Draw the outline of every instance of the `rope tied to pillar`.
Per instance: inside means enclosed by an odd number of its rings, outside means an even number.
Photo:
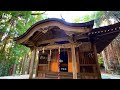
[[[51,48],[50,50],[50,58],[51,56]]]
[[[48,59],[49,63],[51,60],[51,56],[52,52],[51,54],[51,48],[50,51],[48,55],[49,58]]]
[[[58,53],[58,79],[60,79],[60,48],[59,46]]]

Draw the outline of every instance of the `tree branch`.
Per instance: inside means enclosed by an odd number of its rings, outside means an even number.
[[[33,13],[30,15],[41,15],[46,13],[46,11],[42,12],[44,13]]]

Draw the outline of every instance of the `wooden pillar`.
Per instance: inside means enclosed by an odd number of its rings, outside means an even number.
[[[96,48],[96,44],[94,43],[92,43],[94,53],[96,62],[97,68],[98,79],[101,79],[101,75],[100,68],[98,61],[97,52]]]
[[[35,61],[36,55],[36,47],[34,47],[33,51],[32,49],[32,53],[31,57],[32,55],[31,59],[30,68],[29,75],[29,79],[32,79],[33,77],[33,73]]]
[[[80,69],[79,56],[79,47],[76,52],[76,56],[77,64],[77,72],[80,73]]]
[[[51,60],[52,50],[50,50],[50,53],[48,55],[48,71],[52,70],[51,69]]]
[[[50,66],[51,56],[52,55],[48,54],[48,71],[50,71]]]
[[[73,79],[77,79],[77,68],[76,61],[75,48],[74,44],[71,44],[71,48],[72,56],[72,67],[73,75]]]
[[[39,59],[39,52],[40,51],[36,50],[36,56],[37,54],[36,58],[37,56],[36,68],[35,66],[36,69],[35,78],[37,78],[38,72]]]

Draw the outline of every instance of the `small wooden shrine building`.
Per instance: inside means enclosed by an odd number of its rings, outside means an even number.
[[[46,78],[71,79],[69,78],[78,79],[101,79],[101,75],[98,62],[97,53],[100,53],[120,32],[120,23],[118,23],[111,25],[97,28],[93,28],[94,22],[93,20],[88,22],[82,23],[70,23],[66,22],[63,20],[55,18],[49,18],[44,20],[43,20],[36,23],[29,28],[24,34],[20,36],[15,38],[14,40],[17,44],[21,44],[26,46],[30,48],[32,52],[32,55],[30,67],[30,74],[29,78],[31,79],[33,75],[33,69],[35,62],[35,58],[38,57],[38,63],[36,69],[36,78]]]

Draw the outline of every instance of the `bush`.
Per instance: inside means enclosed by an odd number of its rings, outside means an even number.
[[[104,67],[104,62],[102,57],[100,55],[98,58],[98,62],[100,66],[100,67]]]

